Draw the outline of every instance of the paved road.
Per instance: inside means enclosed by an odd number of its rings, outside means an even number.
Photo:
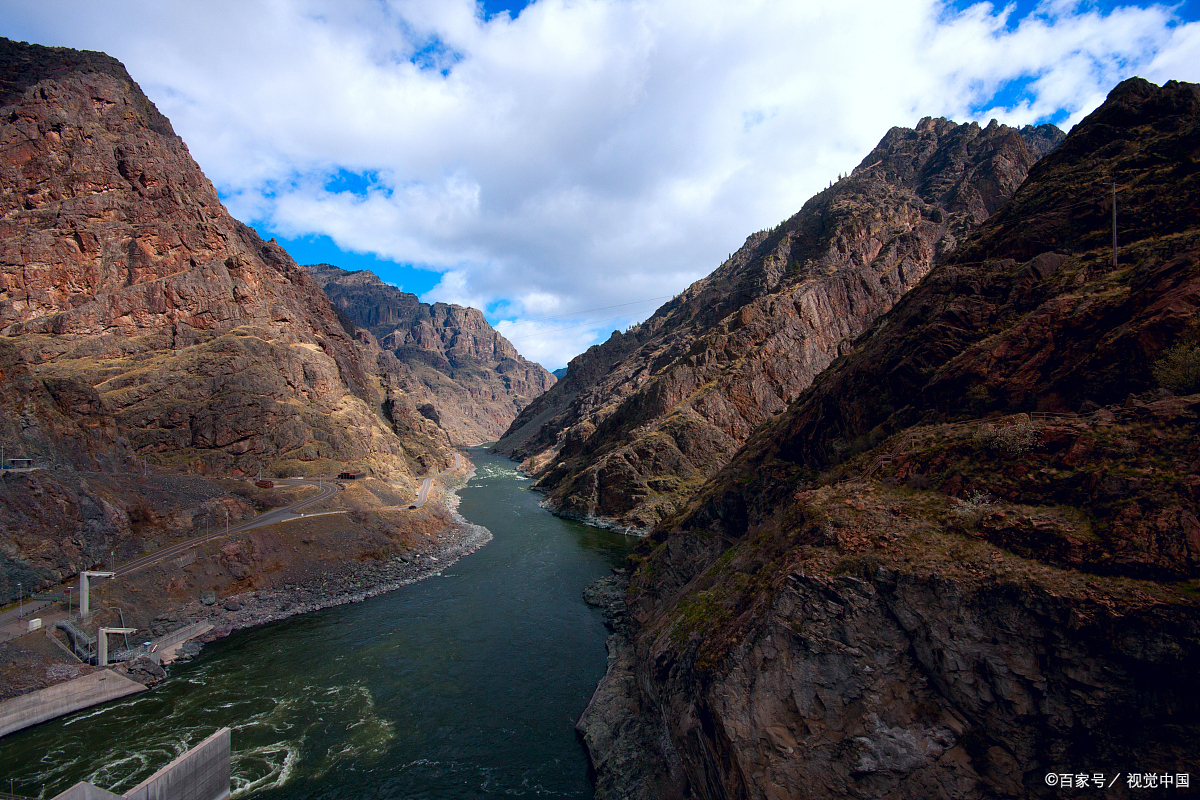
[[[425,504],[433,479],[450,470],[445,470],[422,479],[419,489],[415,507],[420,508]],[[456,452],[454,453],[455,463],[453,469],[459,469],[462,465],[462,458],[460,454]]]
[[[0,642],[25,634],[27,631],[28,619],[41,616],[38,612],[50,604],[47,600],[35,599],[31,600],[27,598],[22,607],[20,605],[0,614]]]
[[[174,557],[197,545],[226,536],[304,516],[298,512],[337,493],[340,489],[336,483],[294,479],[279,479],[274,481],[278,485],[304,485],[317,487],[321,490],[316,494],[283,507],[266,512],[251,519],[206,535],[198,536],[169,546],[125,564],[115,570],[115,576],[120,577],[166,558]]]

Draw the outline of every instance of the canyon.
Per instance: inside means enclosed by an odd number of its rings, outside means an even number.
[[[356,326],[371,332],[383,350],[389,351],[408,370],[407,392],[419,401],[419,411],[446,430],[454,444],[469,446],[497,440],[520,411],[532,400],[550,389],[556,378],[539,365],[524,359],[508,341],[491,327],[478,309],[443,303],[424,304],[414,295],[386,284],[370,271],[351,272],[323,264],[306,267],[334,304]]]
[[[683,509],[657,526],[599,598],[613,620],[609,671],[579,725],[597,768],[597,797],[927,797],[970,798],[1059,796],[1047,774],[1104,774],[1120,796],[1132,796],[1130,771],[1185,774],[1196,764],[1200,711],[1194,668],[1200,652],[1200,522],[1200,393],[1194,382],[1169,389],[1156,379],[1166,353],[1196,340],[1200,285],[1200,170],[1200,86],[1129,79],[1036,165],[1013,198],[933,267],[927,276],[863,333],[784,412],[765,423]],[[1115,182],[1120,250],[1111,249]]]
[[[994,123],[985,127],[926,117],[915,129],[893,128],[855,170],[807,202],[799,212],[770,231],[755,232],[725,264],[666,304],[646,321],[573,359],[563,379],[521,412],[495,449],[524,462],[556,513],[642,533],[678,511],[703,482],[714,475],[757,428],[784,410],[855,338],[927,274],[934,261],[957,246],[1010,198],[1037,160],[1060,143],[1064,134],[1052,125],[1016,129]]]
[[[438,306],[439,355],[458,361],[453,378],[417,358],[398,359],[399,345],[357,325],[278,244],[231,217],[183,142],[118,61],[104,54],[0,40],[0,388],[6,399],[0,434],[5,457],[30,459],[33,471],[4,471],[0,503],[0,601],[57,584],[82,569],[131,559],[158,547],[298,498],[304,491],[253,488],[251,479],[363,472],[366,486],[339,495],[357,514],[354,525],[326,523],[317,539],[339,540],[340,558],[385,561],[457,526],[439,491],[430,506],[402,516],[423,477],[453,464],[453,446],[492,438],[510,421],[525,396],[548,387],[554,378],[522,358],[471,308]],[[140,626],[209,590],[222,595],[318,580],[293,536],[254,533],[241,559],[214,554],[218,567],[207,574],[164,577],[155,604],[125,597]],[[453,344],[487,342],[489,352]]]
[[[520,461],[557,515],[645,535],[614,573],[585,592],[611,625],[608,670],[579,721],[600,798],[940,798],[1059,797],[1047,774],[1187,773],[1198,760],[1200,627],[1200,390],[1171,359],[1200,351],[1200,86],[1128,79],[1072,131],[931,119],[890,131],[859,166],[638,325],[577,356],[559,379],[522,357],[474,308],[423,302],[367,272],[296,263],[279,245],[232,218],[181,140],[116,59],[104,55],[0,40],[0,392],[0,446],[37,469],[5,471],[0,486],[0,601],[71,576],[294,501],[312,488],[254,484],[252,479],[362,472],[310,516],[217,542],[98,590],[98,617],[158,634],[202,616],[220,625],[213,636],[336,603],[348,604],[430,574],[488,538],[456,515],[453,491],[471,474],[453,448],[498,439],[497,451]],[[5,652],[4,681],[22,692],[48,680]],[[491,463],[492,478],[516,495],[524,478]],[[443,471],[426,506],[413,503],[420,480]],[[624,548],[605,542],[604,569]],[[480,505],[501,514],[501,492]]]

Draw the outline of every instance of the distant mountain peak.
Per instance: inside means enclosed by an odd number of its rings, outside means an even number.
[[[539,365],[523,358],[509,341],[491,327],[479,309],[447,303],[424,304],[417,296],[386,283],[369,270],[348,271],[326,263],[305,267],[341,312],[356,325],[368,330],[383,348],[394,354],[433,395],[439,421],[457,443],[474,444],[496,440],[526,404],[552,386],[556,378]]]
[[[499,443],[499,451],[530,460],[552,504],[565,515],[645,529],[674,512],[698,485],[720,468],[754,430],[785,408],[858,335],[927,274],[931,267],[1010,199],[1034,163],[1064,135],[1052,126],[1020,129],[928,117],[913,128],[892,128],[852,173],[807,201],[799,212],[772,229],[751,234],[741,248],[709,275],[696,282],[632,331],[616,335],[573,360],[567,377],[524,410]]]

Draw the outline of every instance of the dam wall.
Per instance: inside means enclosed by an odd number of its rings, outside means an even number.
[[[146,690],[145,686],[110,670],[104,670],[85,675],[75,679],[7,700],[0,704],[0,737],[66,714]]]
[[[84,782],[78,783],[52,800],[230,800],[230,728],[222,728],[187,751],[125,794],[117,795]]]

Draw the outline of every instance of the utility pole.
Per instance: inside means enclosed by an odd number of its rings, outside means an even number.
[[[223,506],[222,507],[225,512],[226,522],[226,534],[230,533],[229,532],[229,516],[227,507]]]
[[[23,616],[23,597],[22,586],[20,582],[18,582],[19,598],[19,607],[18,620]]]
[[[1114,268],[1117,268],[1118,260],[1117,250],[1118,246],[1117,241],[1117,229],[1116,225],[1117,215],[1117,185],[1114,181],[1112,188],[1113,192],[1112,199],[1112,225],[1113,247],[1112,263]]]

